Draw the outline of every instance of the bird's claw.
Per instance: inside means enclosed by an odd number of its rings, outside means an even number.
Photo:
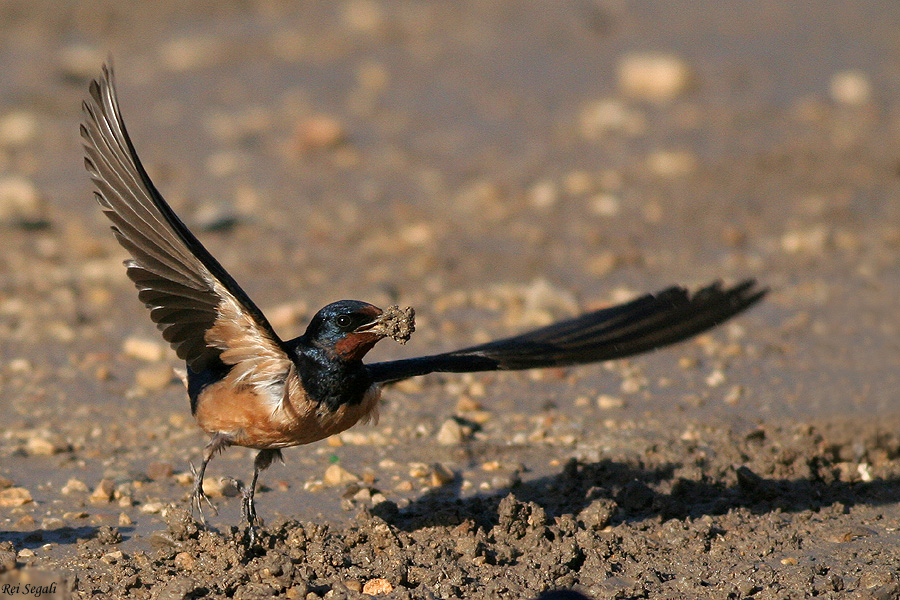
[[[245,486],[241,486],[242,500],[242,517],[247,521],[248,527],[247,534],[248,542],[248,546],[252,547],[256,544],[257,540],[256,524],[257,516],[255,509],[255,504],[253,496],[253,489]]]
[[[214,515],[218,514],[217,509],[203,490],[203,479],[198,474],[192,462],[190,463],[191,471],[194,477],[194,487],[191,496],[191,513],[194,514],[195,509],[197,513],[199,523],[205,528],[207,525],[202,506],[204,500]]]

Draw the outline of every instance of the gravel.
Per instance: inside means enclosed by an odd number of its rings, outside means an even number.
[[[413,598],[522,599],[573,587],[591,598],[891,598],[900,590],[900,419],[897,411],[900,235],[897,190],[898,73],[895,67],[897,4],[838,4],[817,10],[800,1],[779,3],[777,19],[756,4],[629,3],[379,2],[355,0],[346,3],[195,5],[128,3],[102,10],[50,10],[40,2],[7,9],[0,51],[0,453],[0,571],[45,574],[79,598]],[[163,195],[288,339],[302,333],[315,308],[344,297],[416,309],[416,332],[407,345],[378,344],[371,360],[388,360],[466,347],[679,283],[692,286],[755,276],[773,290],[761,306],[707,335],[670,349],[616,363],[527,373],[439,374],[386,387],[380,420],[311,446],[285,450],[285,460],[262,473],[255,501],[262,523],[259,546],[247,548],[238,494],[251,478],[253,451],[233,447],[212,461],[205,483],[219,514],[207,509],[208,531],[189,519],[192,472],[206,444],[175,374],[183,367],[157,334],[122,267],[124,257],[92,199],[77,141],[80,102],[111,47],[125,116],[138,151]],[[397,334],[413,322],[399,311]]]

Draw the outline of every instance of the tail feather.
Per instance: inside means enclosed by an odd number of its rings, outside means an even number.
[[[691,294],[681,287],[672,287],[655,294],[646,295],[624,304],[596,311],[523,334],[443,354],[372,364],[367,367],[376,382],[394,381],[434,372],[468,372],[523,369],[574,365],[623,358],[682,341],[715,326],[755,304],[766,294],[767,290],[757,288],[755,280],[748,280],[726,290],[718,282]]]

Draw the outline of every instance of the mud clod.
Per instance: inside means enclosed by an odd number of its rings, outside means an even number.
[[[384,335],[391,338],[401,344],[405,344],[410,339],[412,334],[415,330],[415,311],[411,306],[400,310],[399,306],[394,305],[385,309],[378,321],[378,331]]]

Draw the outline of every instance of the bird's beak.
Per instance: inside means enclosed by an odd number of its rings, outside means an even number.
[[[414,312],[412,308],[401,309],[397,306],[393,306],[384,311],[371,305],[365,309],[372,317],[369,321],[361,325],[335,343],[333,352],[346,361],[361,360],[365,355],[377,342],[386,337],[390,337],[402,344],[406,342],[414,330]]]
[[[351,334],[361,334],[366,333],[379,335],[379,325],[384,317],[384,311],[376,306],[370,304],[358,311],[358,314],[364,315],[368,317],[367,321],[366,321],[351,332]]]

